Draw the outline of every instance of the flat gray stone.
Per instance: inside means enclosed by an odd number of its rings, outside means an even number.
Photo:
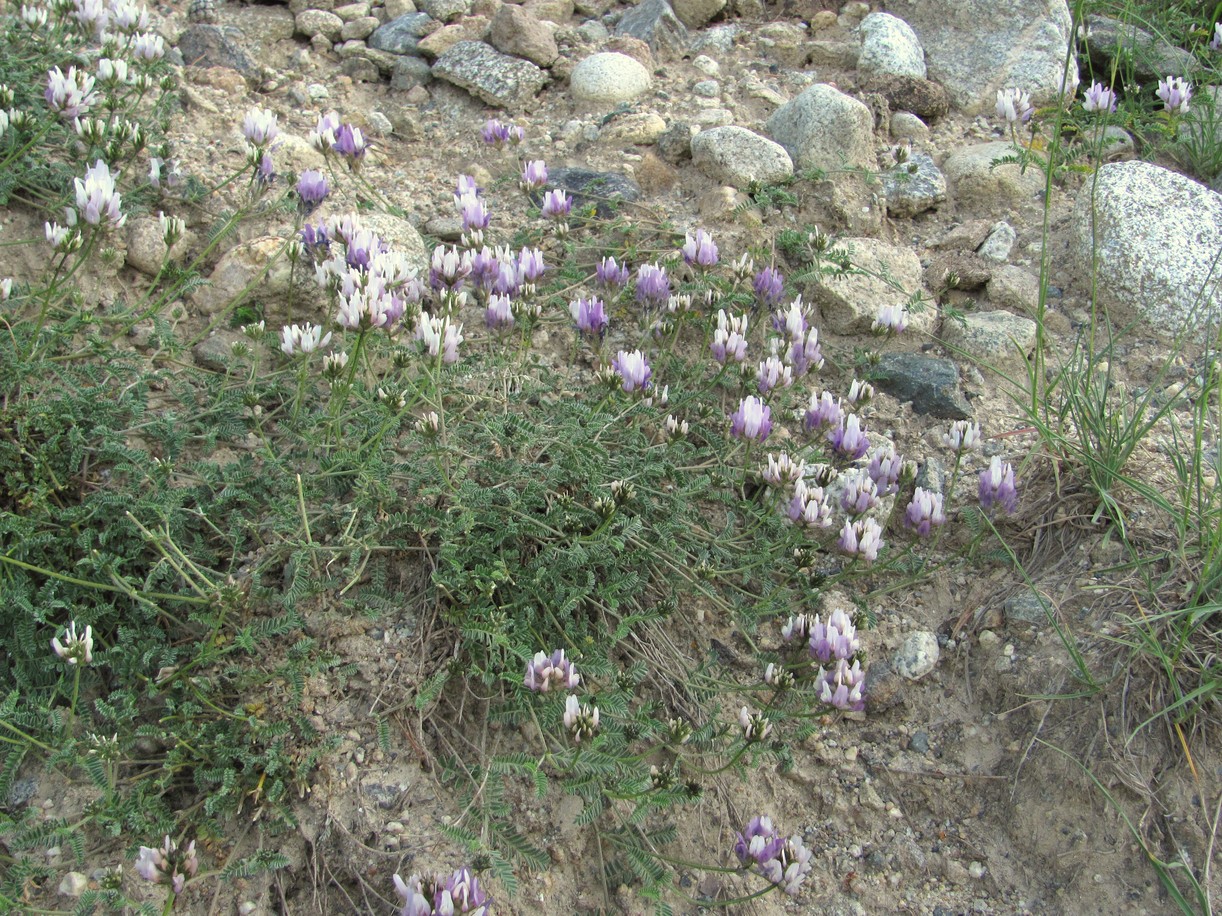
[[[972,415],[971,409],[959,385],[959,371],[954,361],[912,353],[884,353],[873,375],[875,385],[901,402],[911,402],[916,413],[942,419],[969,419]]]
[[[547,74],[538,67],[524,60],[502,54],[483,42],[461,41],[438,57],[432,68],[433,76],[459,86],[489,105],[498,108],[517,108],[537,96],[547,81]]]
[[[941,656],[936,634],[928,631],[916,631],[909,635],[897,651],[890,664],[901,677],[915,681],[927,675],[935,669]]]
[[[774,183],[788,179],[794,172],[792,160],[782,146],[745,128],[733,126],[724,126],[701,132],[691,142],[691,152],[693,163],[702,173],[716,181],[738,188],[747,187],[751,182]]]
[[[1038,309],[1040,289],[1039,278],[1020,267],[1012,265],[1003,265],[998,267],[986,285],[986,293],[989,301],[999,307],[1012,311],[1034,315]]]
[[[996,90],[1016,85],[1031,94],[1034,104],[1050,103],[1060,95],[1065,79],[1067,56],[1070,64],[1070,87],[1076,85],[1077,66],[1069,44],[1073,25],[1065,0],[889,0],[888,11],[911,25],[924,48],[929,77],[944,86],[956,106],[973,112],[993,109]]]
[[[431,66],[422,58],[404,55],[396,62],[390,78],[390,89],[406,91],[418,86],[423,86],[432,80]]]
[[[1016,163],[994,164],[1003,158],[1015,155],[1014,147],[1007,141],[993,141],[967,147],[956,151],[947,157],[942,167],[955,201],[969,208],[973,207],[995,212],[999,204],[1017,205],[1031,201],[1044,190],[1044,173],[1038,167],[1029,167],[1025,171]]]
[[[866,106],[829,85],[816,84],[782,106],[767,120],[767,133],[786,150],[798,168],[830,171],[845,167],[857,167],[873,171],[878,166],[874,152],[873,116]]]
[[[917,256],[910,248],[895,246],[870,238],[850,238],[837,241],[837,246],[848,250],[852,265],[860,272],[842,276],[816,276],[807,283],[804,292],[805,299],[818,305],[827,330],[839,334],[868,333],[881,306],[901,304],[922,288],[922,270]],[[908,334],[913,335],[932,331],[936,318],[931,308],[917,314],[910,314]]]
[[[1037,341],[1037,326],[1033,320],[1001,310],[967,313],[962,320],[948,320],[943,324],[942,337],[944,342],[955,350],[986,366],[996,368],[1014,368],[1024,365],[1034,349]]]
[[[977,253],[986,260],[996,263],[1006,263],[1017,240],[1016,230],[1005,220],[1001,220],[992,227],[988,235],[978,248]]]
[[[916,34],[908,24],[901,19],[887,13],[872,13],[863,19],[859,28],[862,38],[862,48],[857,63],[857,70],[863,74],[892,74],[926,79],[927,73],[923,49]]]
[[[182,34],[176,46],[187,66],[204,68],[223,67],[235,70],[247,77],[253,77],[258,71],[251,59],[235,40],[242,37],[242,33],[234,28],[203,24],[190,25]]]
[[[647,43],[655,54],[666,54],[677,57],[682,55],[688,50],[689,32],[666,0],[642,0],[644,1],[626,11],[614,28],[614,35],[637,38]]]
[[[1214,260],[1222,244],[1222,196],[1205,186],[1159,166],[1137,160],[1103,165],[1079,193],[1071,224],[1071,252],[1087,277],[1093,260],[1097,266],[1096,293],[1101,304],[1131,314],[1133,308],[1157,330],[1175,333],[1187,326],[1200,327],[1222,316],[1222,285]]]
[[[331,12],[315,9],[306,9],[297,14],[295,18],[295,28],[297,32],[310,38],[320,35],[332,42],[339,40],[344,23],[338,16]]]
[[[377,29],[368,39],[368,47],[396,54],[419,55],[418,44],[420,39],[428,34],[434,20],[427,13],[413,12],[401,16],[386,23]]]
[[[929,155],[922,153],[911,153],[907,161],[879,174],[886,196],[888,213],[894,216],[912,216],[937,207],[945,202],[947,194],[947,180]]]

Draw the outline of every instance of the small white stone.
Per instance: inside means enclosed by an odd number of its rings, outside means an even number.
[[[80,897],[88,887],[88,878],[82,873],[73,871],[67,873],[58,885],[57,891],[61,896],[74,897]]]

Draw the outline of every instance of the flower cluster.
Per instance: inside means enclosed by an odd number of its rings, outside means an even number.
[[[92,107],[95,82],[94,77],[85,71],[70,66],[66,74],[58,66],[48,72],[48,81],[44,96],[49,108],[66,121],[73,121],[88,111]]]
[[[771,408],[759,397],[749,396],[742,399],[738,408],[731,418],[731,435],[737,438],[742,438],[753,441],[763,442],[770,435],[772,427],[771,416]]]
[[[648,390],[652,382],[652,371],[642,351],[619,351],[612,363],[612,367],[620,381],[620,385],[625,393],[643,393]]]
[[[444,881],[439,876],[423,879],[418,875],[412,875],[406,882],[396,873],[393,879],[396,890],[405,902],[399,916],[485,916],[490,910],[490,900],[479,884],[478,878],[466,867],[461,867]]]
[[[571,694],[567,697],[563,719],[564,727],[572,734],[575,741],[579,743],[592,739],[599,729],[600,716],[598,707],[581,704],[575,694]]]
[[[342,122],[338,113],[334,111],[328,111],[319,116],[315,127],[307,137],[309,144],[326,155],[335,154],[344,159],[353,170],[358,169],[368,149],[368,143],[360,128]]]
[[[1028,93],[1018,88],[998,89],[996,95],[996,112],[998,117],[1003,118],[1011,125],[1028,122],[1034,113],[1034,108]]]
[[[795,896],[811,869],[812,852],[805,846],[800,836],[782,837],[768,816],[757,816],[752,818],[744,831],[738,835],[734,852],[744,867],[753,869],[791,896]]]
[[[195,876],[199,865],[195,850],[195,841],[190,842],[185,849],[180,850],[170,836],[166,834],[162,847],[156,848],[141,846],[135,867],[137,874],[146,881],[169,885],[175,894],[181,894],[188,879]]]
[[[1013,469],[1008,462],[1003,462],[999,456],[993,456],[989,467],[981,472],[979,479],[978,494],[981,507],[987,511],[996,508],[1007,514],[1016,512],[1018,499]]]
[[[873,563],[877,558],[879,550],[882,546],[882,529],[879,523],[871,518],[854,520],[846,519],[837,541],[837,549],[850,556],[859,556],[867,563]]]
[[[710,234],[703,229],[698,229],[694,237],[689,232],[682,248],[682,254],[686,263],[704,269],[712,267],[718,263],[719,257],[718,249]]]
[[[741,364],[746,358],[748,315],[729,316],[724,309],[718,311],[717,324],[710,347],[713,355],[717,362],[723,364],[728,360]]]
[[[943,495],[917,486],[914,495],[906,508],[904,518],[905,524],[912,528],[920,538],[926,538],[930,536],[934,527],[939,527],[945,523],[946,519],[943,507]]]
[[[1156,93],[1158,99],[1162,101],[1167,112],[1173,114],[1185,114],[1189,112],[1189,103],[1192,96],[1192,87],[1184,78],[1169,75],[1164,79],[1159,81]]]
[[[69,665],[82,667],[91,663],[93,658],[93,639],[91,626],[86,626],[82,634],[78,634],[75,621],[71,621],[66,629],[62,643],[59,637],[54,637],[51,641],[51,647],[56,656]]]
[[[1117,95],[1111,88],[1105,87],[1100,81],[1094,81],[1084,94],[1083,109],[1088,112],[1095,112],[1114,113],[1117,108]]]
[[[391,331],[404,316],[409,305],[419,306],[425,291],[415,269],[401,253],[392,251],[377,234],[363,225],[354,214],[329,219],[327,226],[327,237],[337,242],[341,248],[314,268],[317,282],[336,296],[338,306],[336,320],[340,327],[349,330],[381,329]]]
[[[809,625],[809,649],[811,657],[819,666],[815,684],[821,701],[838,709],[856,711],[862,711],[865,705],[863,690],[865,674],[860,662],[860,647],[854,624],[842,609],[835,609],[824,624],[817,614]]]
[[[574,664],[566,658],[564,649],[556,649],[550,657],[542,651],[538,652],[528,664],[524,682],[525,686],[533,692],[547,692],[553,688],[561,690],[571,690],[576,688],[581,679]]]
[[[498,119],[489,119],[482,128],[481,135],[485,143],[498,149],[502,148],[508,144],[517,146],[525,139],[525,131],[521,126],[503,123]]]

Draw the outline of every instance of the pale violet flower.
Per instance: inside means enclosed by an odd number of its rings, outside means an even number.
[[[567,698],[563,721],[565,728],[572,734],[575,741],[579,743],[592,739],[598,730],[600,718],[598,707],[582,705],[575,694],[570,694]]]
[[[550,657],[544,652],[538,652],[528,664],[524,682],[525,686],[533,692],[548,692],[554,688],[561,691],[575,689],[580,682],[580,677],[574,664],[566,658],[564,649],[556,649]]]
[[[750,396],[742,399],[738,408],[731,418],[731,436],[761,442],[767,439],[772,429],[771,410],[759,397]]]
[[[278,124],[276,115],[272,112],[262,108],[256,107],[247,112],[244,118],[242,126],[242,132],[246,139],[256,147],[263,147],[275,140],[278,135]]]
[[[333,336],[329,331],[323,336],[323,326],[306,324],[285,326],[281,330],[281,350],[288,356],[299,354],[307,355],[327,345]]]
[[[1159,81],[1156,95],[1163,103],[1166,111],[1173,114],[1185,114],[1189,112],[1189,104],[1192,94],[1192,85],[1181,77],[1169,76]]]
[[[1017,509],[1017,494],[1013,469],[1008,462],[1003,462],[999,456],[993,456],[989,467],[980,473],[978,492],[981,507],[987,511],[996,506],[1009,515]]]
[[[626,393],[643,392],[651,385],[652,371],[642,351],[619,351],[612,363],[612,367],[620,378],[622,390]]]
[[[1209,48],[1214,51],[1222,51],[1222,22],[1215,23],[1213,36],[1209,43]]]
[[[94,76],[71,65],[66,74],[57,66],[47,73],[47,85],[44,95],[49,107],[63,119],[70,122],[89,110],[93,103],[93,96],[95,81]]]
[[[1088,112],[1100,112],[1111,113],[1117,110],[1117,97],[1115,92],[1110,88],[1104,86],[1101,82],[1096,81],[1086,90],[1082,108]]]
[[[118,228],[124,225],[127,216],[120,211],[122,202],[121,195],[116,189],[114,177],[103,160],[99,159],[86,172],[84,179],[74,179],[77,210],[80,218],[87,224],[96,226],[104,224],[112,228]]]
[[[1029,94],[1018,88],[998,89],[996,96],[996,112],[998,116],[1005,119],[1009,124],[1026,123],[1034,113]]]
[[[980,423],[963,420],[954,422],[947,433],[942,436],[943,444],[957,453],[961,454],[969,451],[982,449],[983,445]]]
[[[698,229],[694,237],[689,232],[686,236],[686,241],[682,248],[682,254],[687,264],[707,268],[717,264],[719,257],[718,249],[710,234],[703,229]]]
[[[896,305],[881,305],[872,326],[873,333],[885,336],[889,336],[902,333],[907,327],[908,319],[906,307],[902,304]]]

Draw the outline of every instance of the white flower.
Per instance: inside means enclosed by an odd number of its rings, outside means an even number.
[[[1018,88],[1008,88],[997,91],[996,113],[1010,124],[1014,124],[1019,122],[1026,123],[1031,117],[1034,111],[1029,94]]]

